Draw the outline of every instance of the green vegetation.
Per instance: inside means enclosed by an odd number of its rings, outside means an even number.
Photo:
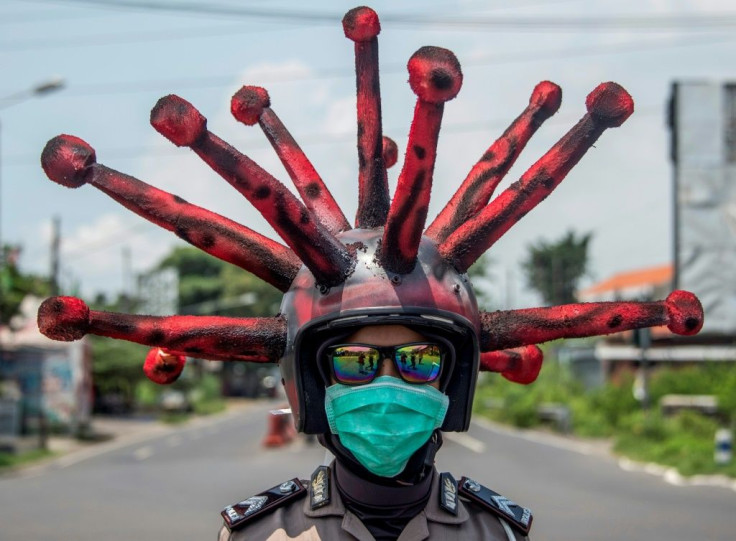
[[[539,293],[547,304],[554,305],[575,302],[575,293],[579,282],[587,272],[589,260],[588,253],[588,247],[592,237],[592,233],[583,234],[578,239],[573,231],[569,231],[560,240],[552,242],[541,240],[529,246],[527,258],[522,264],[528,285]]]
[[[486,374],[480,381],[476,395],[475,412],[490,419],[524,428],[535,427],[559,428],[541,414],[544,406],[552,404],[567,406],[570,413],[570,427],[573,434],[583,437],[612,438],[614,452],[639,461],[657,463],[675,468],[683,475],[718,473],[736,477],[736,460],[726,466],[719,466],[713,461],[715,431],[722,427],[733,427],[736,422],[736,368],[727,363],[706,363],[702,365],[680,368],[658,368],[652,371],[649,385],[652,408],[644,411],[632,394],[633,375],[624,376],[615,384],[609,383],[597,389],[586,391],[554,357],[554,353],[548,351],[538,380],[527,387],[509,382],[497,375]],[[670,416],[663,416],[657,405],[662,397],[667,394],[714,395],[718,401],[718,414],[713,418],[689,409]]]
[[[2,451],[0,451],[0,471],[8,470],[17,467],[49,457],[54,455],[52,451],[37,449],[16,454]]]

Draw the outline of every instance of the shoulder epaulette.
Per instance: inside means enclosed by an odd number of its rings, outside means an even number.
[[[256,518],[273,511],[291,501],[306,495],[307,489],[298,478],[294,478],[259,494],[225,508],[221,513],[227,527],[231,531],[240,527]]]
[[[526,536],[530,530],[533,518],[530,510],[517,504],[501,495],[469,478],[463,477],[460,482],[459,487],[459,494],[464,497],[478,504],[485,509],[505,520],[515,529]]]

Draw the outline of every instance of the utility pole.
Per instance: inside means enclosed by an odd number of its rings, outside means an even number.
[[[59,276],[60,256],[61,234],[61,218],[58,216],[54,216],[52,220],[52,237],[50,250],[50,281],[51,295],[55,296],[59,295]]]

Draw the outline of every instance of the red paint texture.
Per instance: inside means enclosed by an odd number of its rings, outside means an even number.
[[[543,360],[543,352],[536,346],[531,345],[518,348],[487,352],[481,353],[480,360],[480,371],[498,372],[506,379],[513,382],[523,384],[530,384],[536,380],[540,372]]]
[[[37,319],[39,329],[46,337],[59,341],[72,341],[79,340],[88,333],[90,314],[88,306],[80,299],[72,297],[53,297],[45,300],[39,308]]]
[[[363,228],[379,227],[385,224],[389,205],[389,196],[387,178],[383,155],[382,125],[379,71],[378,43],[377,36],[380,31],[380,23],[377,15],[371,8],[359,7],[348,12],[343,19],[343,27],[346,37],[354,41],[356,76],[358,139],[357,143],[359,164],[358,193],[358,209],[356,215],[356,227]]]
[[[130,210],[164,229],[171,231],[184,240],[219,259],[232,263],[254,274],[283,291],[287,290],[301,265],[296,255],[288,248],[248,228],[219,215],[189,203],[174,195],[151,186],[139,180],[96,163],[94,150],[83,140],[70,136],[62,135],[49,141],[42,154],[42,166],[51,180],[67,186],[80,186],[86,182],[93,185]]]
[[[478,214],[459,228],[442,243],[440,249],[443,256],[454,262],[459,271],[464,272],[511,227],[551,193],[607,128],[620,126],[633,111],[633,100],[623,88],[614,83],[602,83],[586,99],[588,113],[515,183],[497,197]]]
[[[186,360],[185,356],[168,352],[160,348],[154,348],[149,351],[144,361],[143,370],[148,379],[158,384],[170,384],[176,381],[181,374],[184,368]]]
[[[481,351],[492,351],[539,343],[561,338],[574,338],[603,335],[632,329],[665,325],[675,334],[691,335],[697,333],[703,326],[703,309],[696,297],[691,292],[675,291],[664,301],[650,302],[614,302],[570,304],[552,307],[481,313],[481,330],[480,341]]]
[[[281,183],[250,159],[207,130],[205,125],[189,119],[203,117],[191,104],[176,96],[168,96],[159,100],[151,113],[151,123],[155,129],[175,143],[183,141],[214,170],[250,201],[253,205],[315,275],[320,283],[330,286],[341,283],[353,265],[353,259],[346,248],[338,240],[316,221],[306,207]],[[202,129],[196,134],[189,134],[190,128],[196,125]],[[173,133],[177,134],[175,138],[169,137]]]
[[[387,169],[393,167],[397,163],[398,157],[398,147],[395,141],[387,136],[382,136],[382,152],[385,166]]]
[[[557,112],[561,102],[561,89],[554,83],[544,80],[536,86],[525,109],[506,130],[501,137],[488,148],[481,159],[474,166],[450,201],[426,230],[425,235],[437,242],[442,242],[461,225],[474,216],[487,204],[497,186],[512,166],[532,136],[545,120]]]
[[[383,240],[381,257],[384,267],[391,272],[406,273],[412,270],[416,262],[417,253],[428,210],[437,145],[445,101],[453,99],[459,91],[462,83],[462,75],[459,63],[451,51],[435,47],[423,47],[412,56],[408,64],[411,86],[418,98],[410,131],[404,162],[387,220]]]
[[[87,334],[92,334],[125,340],[159,348],[178,354],[210,358],[209,356],[246,359],[251,357],[268,359],[276,363],[284,351],[286,335],[286,324],[283,318],[232,318],[216,316],[144,316],[89,310],[82,300],[71,297],[53,297],[45,301],[39,310],[38,321],[40,331],[50,338],[69,341],[78,339]]]
[[[248,125],[258,122],[288,173],[306,206],[327,230],[333,234],[350,229],[351,227],[326,185],[310,161],[276,114],[270,107],[270,98],[265,89],[253,86],[244,86],[231,99],[231,111],[236,119]]]

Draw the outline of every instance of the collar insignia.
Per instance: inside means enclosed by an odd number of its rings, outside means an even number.
[[[309,486],[310,504],[312,510],[318,509],[329,504],[331,500],[330,486],[331,474],[329,467],[325,466],[319,466],[312,475]]]
[[[458,486],[457,482],[450,473],[445,472],[445,473],[440,474],[440,507],[453,515],[457,516],[458,512],[458,505],[457,498]]]

